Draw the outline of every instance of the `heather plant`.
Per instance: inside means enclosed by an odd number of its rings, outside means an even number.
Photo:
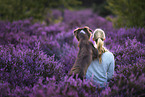
[[[71,46],[68,44],[64,44],[62,48],[63,48],[62,54],[59,56],[61,56],[60,59],[61,62],[64,66],[64,68],[67,74],[70,70],[71,67],[72,69],[72,67],[75,62],[75,60],[77,56],[78,48],[76,48],[72,46]]]
[[[65,21],[64,19],[65,23],[66,23],[71,27],[69,28],[73,28],[83,26],[88,26],[92,28],[90,29],[93,29],[100,28],[100,27],[105,30],[113,29],[112,24],[112,23],[108,21],[104,18],[101,17],[96,14],[95,15],[92,11],[88,10],[76,11],[70,11],[66,10],[65,15]]]
[[[32,21],[30,20],[26,20],[24,21],[20,21],[9,23],[11,22],[5,22],[7,23],[1,22],[0,24],[4,26],[0,28],[1,30],[0,29],[1,34],[0,34],[2,39],[1,44],[6,44],[4,45],[11,43],[9,44],[14,44],[15,46],[19,44],[23,46],[29,47],[31,50],[35,46],[35,42],[41,41],[41,48],[45,53],[49,55],[53,55],[54,54],[59,55],[59,52],[60,46],[57,42],[54,36],[55,34],[59,33],[64,29],[58,26],[59,25],[54,26],[50,26],[48,27],[43,24],[37,23],[32,24]]]
[[[22,39],[28,37],[30,34],[31,36],[32,30],[30,29],[30,25],[32,25],[31,20],[24,20],[26,21],[18,20],[20,21],[11,22],[13,23],[0,21],[1,28],[0,29],[0,34],[2,39],[1,44],[10,44],[8,43],[13,44],[18,44],[20,39]]]
[[[118,42],[120,44],[124,44],[127,37],[128,38],[132,39],[136,38],[138,42],[139,41],[142,43],[144,43],[145,32],[144,34],[145,30],[144,28],[127,28],[129,29],[123,28],[122,28],[118,29],[118,30],[111,33],[111,32],[107,34],[111,34],[107,36],[109,36],[113,37],[111,38],[115,40],[114,41]],[[113,38],[114,37],[116,38]]]
[[[9,96],[11,89],[10,91],[9,83],[5,82],[6,83],[1,83],[0,81],[0,96],[3,97]]]
[[[16,48],[11,45],[5,47],[1,47],[0,49],[1,49],[0,55],[1,61],[1,72],[2,72],[0,76],[1,76],[1,80],[4,81],[8,82],[12,85],[17,86],[15,85],[22,86],[33,86],[34,83],[37,82],[38,78],[41,76],[45,77],[44,78],[48,77],[52,77],[53,75],[57,73],[56,78],[58,81],[64,74],[63,65],[60,63],[54,60],[54,56],[50,56],[48,57],[44,52],[40,51],[39,46],[39,42],[37,46],[37,43],[36,46],[33,50],[26,48],[28,49],[24,49],[20,47],[16,47]]]
[[[42,84],[42,80],[40,79],[38,83],[38,84],[33,87],[33,91],[32,94],[29,94],[33,97],[38,97],[42,96],[46,97],[48,96],[59,97],[57,96],[62,97],[66,96],[77,97],[97,97],[98,94],[94,91],[96,91],[96,88],[94,84],[90,81],[85,80],[81,81],[83,80],[77,78],[75,79],[72,77],[65,76],[64,79],[57,84],[55,83],[56,81],[55,77],[51,78],[48,78],[46,82],[48,84]]]
[[[1,96],[7,96],[11,97],[15,96],[24,96],[29,97],[36,96],[34,97],[43,96],[49,96],[62,97],[66,96],[87,97],[95,97],[99,96],[103,97],[110,96],[144,96],[144,82],[145,74],[144,70],[145,56],[145,33],[144,35],[145,29],[143,28],[125,28],[115,29],[112,27],[112,23],[101,17],[93,13],[89,10],[73,11],[65,10],[64,17],[64,21],[56,24],[53,23],[47,26],[44,21],[43,23],[37,22],[34,23],[33,19],[22,20],[10,22],[8,21],[0,21],[0,84]],[[73,30],[78,27],[82,27],[83,26],[89,26],[93,30],[97,28],[101,28],[105,31],[106,35],[105,46],[114,54],[115,58],[115,70],[116,74],[109,84],[107,88],[101,92],[99,87],[97,91],[101,93],[99,95],[96,91],[96,87],[91,81],[87,81],[78,79],[68,78],[67,75],[74,63],[78,52],[78,42],[73,34]],[[61,14],[55,12],[56,18],[60,16]]]
[[[131,40],[132,39],[127,39],[124,44],[125,45],[119,45],[115,47],[114,53],[116,61],[116,64],[121,66],[122,65],[131,64],[135,63],[142,58],[145,58],[145,48],[144,44],[142,44],[135,39]]]
[[[23,86],[20,87],[20,86],[13,87],[12,85],[6,82],[4,83],[0,82],[0,96],[3,97],[29,97],[29,95],[32,91],[32,88],[27,87]]]
[[[29,97],[30,92],[31,94],[32,89],[28,87],[23,87],[15,86],[17,87],[12,89],[10,95],[9,93],[9,97]]]
[[[110,83],[110,87],[107,89],[111,89],[111,90],[108,95],[109,96],[135,96],[133,97],[138,96],[145,96],[144,89],[145,91],[145,74],[144,76],[145,72],[145,61],[144,59],[140,59],[140,60],[132,65],[130,64],[119,66],[119,67],[116,71],[116,73],[114,77]]]

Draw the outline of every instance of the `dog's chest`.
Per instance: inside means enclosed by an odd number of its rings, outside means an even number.
[[[92,48],[92,47],[89,42],[82,42],[81,44],[80,42],[79,48],[79,52],[83,54],[92,54],[93,53]]]

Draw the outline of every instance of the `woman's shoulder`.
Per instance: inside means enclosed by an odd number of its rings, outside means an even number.
[[[114,57],[113,53],[109,51],[106,52],[102,54],[106,56],[109,57]]]
[[[104,52],[107,54],[113,55],[113,53],[109,51]]]

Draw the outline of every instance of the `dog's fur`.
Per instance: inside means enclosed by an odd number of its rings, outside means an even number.
[[[74,30],[74,34],[77,39],[79,42],[78,47],[79,45],[79,51],[75,62],[73,66],[70,71],[69,76],[73,75],[73,73],[75,78],[76,74],[78,74],[78,77],[82,79],[83,79],[90,64],[92,60],[98,57],[98,50],[96,49],[91,41],[89,41],[92,34],[91,33],[92,31],[88,28],[90,27],[86,27],[86,26],[82,28],[76,28],[78,29]],[[85,33],[80,32],[83,30]]]

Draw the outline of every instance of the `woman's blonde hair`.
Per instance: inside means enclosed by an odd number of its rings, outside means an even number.
[[[97,47],[99,55],[99,63],[102,63],[102,58],[101,57],[104,52],[108,51],[104,46],[105,34],[103,30],[101,29],[96,29],[93,33],[93,39],[95,42],[95,46]]]

